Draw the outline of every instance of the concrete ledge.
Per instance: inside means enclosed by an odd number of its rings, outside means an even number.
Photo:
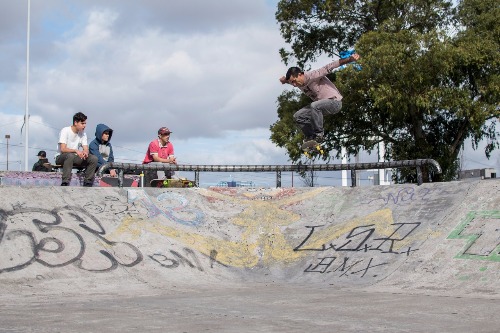
[[[30,172],[2,171],[0,174],[0,185],[9,186],[41,186],[45,187],[52,186],[61,186],[61,172]],[[70,186],[83,186],[84,176],[82,173],[73,173]],[[125,178],[133,181],[135,185],[139,184],[139,176],[133,175],[124,175]],[[95,176],[94,186],[98,187],[102,185],[100,179],[106,177],[106,174],[102,177]]]

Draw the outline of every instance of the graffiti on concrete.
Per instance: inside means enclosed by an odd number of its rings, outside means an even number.
[[[30,186],[39,187],[60,186],[62,173],[60,172],[25,172],[9,171],[5,172],[0,171],[0,185],[13,186]],[[70,183],[70,186],[82,186],[84,181],[84,173],[73,173]],[[139,176],[133,175],[124,175],[125,183],[131,183],[131,186],[137,186],[139,180]],[[100,186],[100,178],[96,176],[93,186]],[[118,179],[114,177],[117,186]]]
[[[469,212],[462,222],[448,235],[447,239],[454,239],[465,240],[466,244],[462,249],[455,257],[461,259],[486,260],[500,262],[500,211],[494,210],[492,211],[473,211]]]
[[[357,274],[361,277],[365,277],[369,269],[385,265],[389,263],[385,254],[394,255],[404,255],[408,256],[412,253],[418,250],[413,248],[406,243],[410,236],[420,225],[420,223],[391,223],[392,231],[386,236],[381,236],[380,232],[377,232],[377,225],[373,224],[357,226],[352,228],[351,230],[326,244],[322,243],[323,235],[315,239],[314,234],[318,228],[320,231],[325,225],[311,226],[306,226],[310,231],[303,240],[293,251],[327,252],[338,255],[322,256],[317,258],[315,263],[311,264],[303,271],[307,273],[313,272],[320,273],[339,273],[339,277],[343,277]],[[374,257],[357,255],[353,257],[354,252],[367,253],[374,251],[385,256]],[[387,225],[379,224],[378,227],[387,231]],[[379,275],[374,273],[373,278]],[[350,258],[348,253],[352,253]],[[341,254],[346,257],[340,257]],[[383,261],[379,260],[383,257]]]
[[[59,186],[61,182],[61,173],[51,172],[19,172],[12,171],[8,172],[0,172],[0,185],[21,186]],[[72,185],[80,185],[80,179],[79,175],[75,175],[74,180],[72,180]]]
[[[177,193],[175,198],[165,191],[159,197],[149,196],[143,191],[129,190],[129,201],[142,204],[148,211],[149,220],[130,218],[125,218],[121,225],[114,231],[117,237],[126,233],[138,239],[145,232],[177,241],[185,246],[211,257],[211,251],[217,251],[217,262],[223,265],[239,268],[253,268],[262,265],[268,266],[274,263],[293,264],[305,259],[305,272],[315,272],[326,273],[336,269],[343,276],[354,273],[364,278],[369,270],[388,264],[390,259],[400,255],[408,256],[419,249],[415,245],[418,239],[417,230],[421,223],[394,223],[391,209],[385,208],[351,220],[339,223],[332,220],[327,224],[303,227],[295,230],[292,234],[286,229],[302,219],[288,207],[305,199],[309,202],[323,190],[309,191],[303,194],[282,197],[282,200],[261,200],[261,194],[257,193],[249,198],[233,197],[225,193],[205,191],[206,202],[215,205],[219,199],[225,206],[227,212],[232,202],[237,202],[238,210],[224,222],[228,225],[238,227],[239,237],[221,237],[216,234],[221,228],[220,224],[211,228],[208,221],[203,220],[204,226],[212,232],[204,233],[174,226],[179,221],[166,214],[160,203],[162,195],[167,195],[180,203],[176,207],[179,212],[196,210],[187,200]],[[156,260],[162,257],[168,266],[177,267],[173,262],[180,262],[177,255],[171,252],[167,257],[155,256]],[[207,203],[206,209],[210,209]]]
[[[296,188],[247,188],[242,192],[242,188],[226,187],[214,187],[209,190],[213,193],[221,194],[227,196],[235,197],[243,199],[252,200],[277,200],[292,196],[296,194]]]
[[[327,214],[318,219],[314,210],[303,209],[302,204],[316,203],[319,197],[325,203],[337,202],[336,198],[322,195],[326,189],[319,188],[308,191],[293,193],[289,191],[252,191],[234,196],[203,189],[195,189],[198,195],[189,197],[181,192],[166,190],[162,191],[130,190],[126,199],[119,195],[109,195],[98,201],[90,200],[80,207],[66,206],[53,209],[30,208],[24,203],[12,204],[12,210],[0,210],[0,273],[22,270],[36,263],[50,268],[71,265],[89,272],[110,272],[121,266],[132,267],[144,260],[140,248],[147,243],[168,245],[144,254],[148,262],[167,269],[187,268],[202,272],[215,267],[251,268],[279,266],[296,266],[306,273],[337,273],[339,277],[377,277],[383,267],[415,252],[426,234],[420,231],[421,222],[396,222],[391,208],[384,208],[359,215],[358,211],[347,220],[337,221],[334,214]],[[304,221],[319,221],[314,225],[304,225]]]
[[[201,263],[197,257],[194,251],[188,248],[184,248],[185,253],[186,251],[186,256],[185,256],[174,250],[169,251],[172,257],[168,257],[167,255],[160,253],[155,253],[152,255],[148,255],[151,259],[159,264],[163,267],[170,268],[176,268],[180,266],[178,265],[183,265],[187,266],[191,268],[196,268],[200,271],[204,271]],[[188,259],[187,256],[191,257],[193,259],[191,260]]]
[[[169,250],[170,254],[166,254],[161,252],[158,252],[147,256],[162,267],[171,269],[173,268],[177,268],[180,266],[184,266],[204,272],[202,261],[198,257],[195,251],[187,247],[184,247],[183,250],[185,254],[184,255],[177,251],[171,249]],[[212,250],[208,259],[209,261],[208,265],[210,268],[214,268],[214,264],[217,263],[223,266],[228,267],[224,265],[216,260],[217,254],[217,250]]]
[[[177,193],[169,191],[164,192],[157,196],[156,199],[157,204],[155,204],[147,194],[142,190],[128,190],[128,199],[129,203],[133,203],[137,202],[142,204],[147,210],[147,217],[152,218],[161,215],[180,224],[194,226],[200,225],[204,220],[204,216],[203,212],[197,209],[192,209],[188,208],[189,201],[183,196]]]
[[[98,202],[90,201],[84,204],[83,207],[86,211],[92,214],[98,218],[102,215],[112,214],[118,221],[125,217],[133,217],[131,216],[140,217],[143,212],[134,204],[129,204],[121,199],[121,197],[115,196],[106,196],[103,200]]]
[[[382,197],[371,199],[363,204],[370,204],[374,202],[380,201],[385,205],[391,204],[398,205],[402,205],[409,204],[416,200],[426,200],[427,196],[431,194],[431,190],[427,188],[423,188],[415,190],[415,187],[406,187],[402,189],[395,193],[391,192],[380,196]]]
[[[338,238],[339,243],[335,244],[332,242],[327,245],[323,244],[318,248],[308,248],[306,244],[313,235],[316,229],[323,227],[323,225],[315,226],[305,226],[310,229],[309,233],[299,245],[293,251],[326,251],[326,250],[355,252],[360,251],[366,252],[371,251],[377,251],[381,253],[402,254],[410,255],[410,253],[416,250],[409,247],[406,249],[396,248],[398,243],[404,241],[421,223],[395,223],[391,224],[394,228],[391,234],[386,237],[371,237],[375,234],[376,228],[374,224],[359,226],[352,228],[345,236],[345,238]]]
[[[381,266],[387,265],[388,262],[373,263],[377,260],[374,258],[351,260],[351,258],[346,257],[342,258],[336,257],[322,257],[318,258],[318,262],[314,264],[310,264],[304,271],[306,273],[339,273],[339,277],[347,277],[356,275],[362,278],[366,276],[369,270]],[[343,260],[335,266],[334,263],[338,260]],[[373,273],[372,277],[377,277],[379,273]]]
[[[39,208],[27,208],[20,205],[11,211],[0,210],[0,273],[11,272],[23,269],[35,263],[52,268],[66,266],[72,264],[80,269],[92,272],[108,272],[114,270],[120,266],[131,267],[136,265],[144,259],[141,253],[133,244],[125,242],[115,242],[106,237],[106,231],[99,220],[82,208],[73,206],[66,206],[50,210]],[[16,224],[31,225],[32,228],[21,229],[15,227]]]
[[[198,190],[206,196],[206,205],[212,204],[216,207],[219,203],[224,204],[226,213],[233,204],[238,207],[236,214],[228,218],[230,224],[242,231],[238,239],[221,238],[214,234],[201,234],[189,229],[183,229],[163,222],[161,218],[178,223],[161,203],[161,198],[150,198],[143,190],[128,190],[129,202],[138,202],[144,205],[148,212],[148,217],[156,219],[152,220],[145,220],[130,218],[123,221],[121,226],[115,230],[116,234],[130,233],[137,238],[145,231],[179,241],[184,244],[210,257],[210,251],[215,249],[217,253],[217,260],[222,264],[240,268],[257,266],[261,262],[268,264],[275,262],[293,262],[305,255],[293,251],[293,245],[288,242],[281,228],[299,220],[300,216],[283,208],[273,200],[254,199],[262,196],[258,193],[249,192],[247,197],[232,197],[217,192]],[[191,213],[197,209],[191,206],[187,201],[177,200],[186,204],[177,205],[177,214]],[[324,190],[309,191],[302,196],[298,196],[293,199],[298,201],[315,195]],[[203,221],[192,219],[191,221],[203,222],[205,227],[214,231],[220,230],[220,224],[209,226],[203,217]],[[190,226],[197,226],[194,222]]]

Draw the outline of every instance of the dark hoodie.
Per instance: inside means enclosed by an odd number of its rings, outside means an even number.
[[[112,146],[110,142],[113,132],[113,130],[104,124],[98,124],[96,127],[95,138],[89,145],[89,153],[98,157],[98,168],[104,164],[108,162],[114,162],[114,158]],[[109,138],[107,142],[102,142],[102,135],[104,131],[109,131]]]

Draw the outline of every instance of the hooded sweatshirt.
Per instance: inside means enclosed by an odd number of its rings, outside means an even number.
[[[98,167],[100,167],[104,164],[108,162],[114,162],[114,158],[112,146],[110,142],[113,132],[113,130],[104,124],[98,124],[96,127],[95,138],[89,145],[89,150],[90,154],[95,155],[98,159]],[[109,133],[109,138],[107,142],[102,142],[102,133],[107,130]]]

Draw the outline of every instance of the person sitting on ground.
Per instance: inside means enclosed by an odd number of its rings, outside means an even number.
[[[165,163],[172,164],[177,164],[176,156],[175,158],[174,153],[174,149],[173,144],[169,141],[171,132],[167,127],[161,127],[158,131],[158,138],[150,142],[149,146],[142,164],[161,164]],[[155,179],[159,179],[158,172],[154,170],[152,171],[146,171],[144,180],[145,186],[150,186],[150,182]],[[165,174],[165,178],[170,179],[174,173],[173,171],[166,171]]]
[[[38,160],[33,166],[32,171],[51,172],[52,168],[46,156],[46,152],[42,150],[43,151],[39,151],[38,155]]]
[[[62,181],[61,186],[69,186],[72,174],[72,170],[74,166],[85,167],[85,173],[83,186],[89,187],[93,186],[98,159],[93,155],[89,155],[89,152],[86,133],[84,131],[86,127],[87,116],[80,111],[73,116],[73,126],[64,127],[60,132],[58,144],[58,150],[59,154],[56,158],[56,164],[61,165],[63,170],[62,175]]]
[[[98,158],[97,170],[103,165],[109,162],[114,162],[114,158],[113,149],[111,143],[110,143],[113,132],[113,130],[104,124],[97,124],[95,134],[95,138],[89,145],[89,152]],[[108,169],[107,171],[112,177],[116,177],[116,170],[112,169]]]

